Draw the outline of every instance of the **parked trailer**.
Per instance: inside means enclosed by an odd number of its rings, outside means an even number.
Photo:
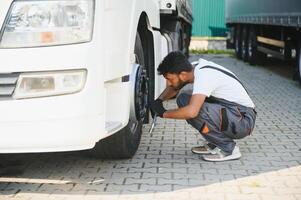
[[[226,0],[226,24],[230,31],[229,32],[227,44],[229,48],[234,48],[237,58],[247,61],[251,64],[260,64],[266,59],[268,55],[284,60],[290,60],[294,59],[296,62],[296,75],[301,84],[301,0],[254,0],[250,1],[246,0]]]
[[[0,0],[0,24],[2,25],[0,37],[0,110],[2,114],[0,118],[0,153],[58,152],[62,151],[85,150],[89,149],[92,155],[103,158],[128,158],[134,155],[139,145],[142,131],[142,124],[148,122],[149,114],[149,102],[157,97],[165,86],[165,81],[156,74],[156,67],[167,53],[173,50],[180,50],[187,51],[189,45],[192,17],[190,0],[64,0]]]

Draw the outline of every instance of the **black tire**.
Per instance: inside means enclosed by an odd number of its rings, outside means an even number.
[[[246,26],[244,26],[242,32],[241,47],[241,57],[243,61],[247,62],[248,60],[248,38],[249,36],[248,31],[248,27]]]
[[[301,86],[301,40],[299,40],[297,50],[297,58],[296,56],[297,60],[296,71],[296,76]]]
[[[248,60],[251,65],[262,65],[265,63],[267,56],[267,55],[257,50],[258,46],[257,37],[257,33],[254,27],[253,26],[250,30],[248,40],[248,51],[247,49],[248,55]]]
[[[178,38],[178,44],[179,50],[183,51],[184,49],[184,41],[183,37],[184,39],[183,35],[183,31],[181,27]]]
[[[241,59],[241,54],[242,56],[241,52],[242,50],[241,45],[242,41],[241,36],[241,30],[240,26],[236,26],[235,29],[235,54],[238,59]]]
[[[185,28],[184,39],[183,37],[184,42],[184,46],[183,53],[187,56],[185,57],[189,58],[189,48],[191,40],[191,36],[192,32],[191,34],[192,29],[190,25],[186,25]]]
[[[135,107],[137,118],[132,120],[130,116],[127,126],[120,131],[108,137],[97,142],[94,148],[90,150],[90,154],[94,157],[98,158],[113,159],[122,159],[131,158],[136,152],[140,143],[141,136],[142,132],[142,126],[144,118],[147,112],[147,100],[148,92],[147,85],[148,85],[146,76],[144,80],[137,80],[136,87],[135,96]],[[137,73],[143,73],[145,64],[143,47],[139,33],[137,33],[136,38],[135,46],[136,62],[141,66]],[[141,85],[146,91],[138,91]],[[137,103],[141,103],[142,100],[143,105],[136,105]],[[145,81],[144,86],[142,86],[142,81]]]
[[[191,26],[189,25],[187,25],[181,21],[176,19],[172,20],[163,20],[162,23],[162,27],[163,32],[167,32],[172,40],[172,51],[180,51],[186,55],[187,57],[189,54],[189,48],[191,33]]]
[[[175,35],[174,33],[176,43],[175,48],[174,50],[177,51],[182,51],[184,54],[184,44],[185,44],[183,31],[184,32],[182,24],[180,21],[176,21],[175,30],[174,29],[175,33]]]
[[[173,41],[172,48],[173,48],[172,51],[182,51],[184,54],[184,47],[185,43],[183,34],[184,32],[184,30],[181,22],[179,21],[172,21],[172,22],[168,24],[167,29],[170,33],[170,37],[171,37]]]

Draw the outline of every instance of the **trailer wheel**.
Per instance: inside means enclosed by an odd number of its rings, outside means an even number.
[[[171,38],[173,42],[172,43],[172,51],[180,51],[184,53],[187,57],[189,54],[189,46],[191,33],[191,29],[186,32],[186,28],[184,23],[181,21],[177,19],[173,20],[167,20],[162,22],[163,31],[167,32]],[[190,39],[186,40],[187,36]],[[188,35],[188,36],[186,35],[187,33]]]
[[[173,50],[176,51],[181,51],[185,54],[187,55],[188,53],[188,49],[186,49],[185,41],[184,36],[184,29],[182,24],[181,21],[177,21],[176,20],[175,25],[173,32],[174,31],[172,34],[173,39],[174,37],[174,41],[175,41]]]
[[[242,51],[241,42],[242,42],[241,37],[241,30],[240,26],[236,26],[235,29],[235,53],[237,58],[240,59],[241,59],[241,49]]]
[[[184,30],[180,29],[178,40],[179,50],[183,51],[183,54],[185,50],[184,47],[184,38],[183,34],[184,36],[183,31]]]
[[[301,39],[298,43],[297,54],[297,67],[296,65],[297,71],[296,69],[297,73],[297,77],[299,81],[300,85],[301,83]]]
[[[248,60],[251,65],[264,64],[264,63],[266,59],[267,55],[263,53],[258,51],[257,49],[258,45],[257,38],[257,34],[255,28],[252,27],[250,30],[248,40],[248,47],[247,51],[248,55]]]
[[[189,58],[189,49],[191,38],[191,30],[192,30],[190,25],[185,25],[184,28],[185,26],[184,33],[185,31],[184,36],[184,48],[183,53],[187,56],[185,57]]]
[[[241,48],[241,56],[242,60],[246,62],[247,60],[248,62],[248,27],[246,26],[244,26],[242,32]]]
[[[142,44],[139,33],[137,33],[135,46],[136,62],[140,67],[137,71],[134,100],[135,104],[135,111],[136,115],[135,120],[133,117],[129,117],[129,121],[126,127],[120,131],[104,139],[97,142],[95,146],[90,152],[92,156],[97,158],[114,159],[120,159],[131,158],[136,152],[140,143],[141,136],[142,132],[142,126],[144,119],[147,114],[148,96],[148,79],[146,76],[144,54]]]

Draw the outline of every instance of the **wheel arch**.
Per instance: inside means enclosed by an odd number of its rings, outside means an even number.
[[[144,52],[145,67],[147,71],[147,75],[149,79],[149,101],[153,100],[155,95],[155,60],[154,37],[152,32],[152,28],[150,25],[149,19],[146,13],[147,12],[142,12],[140,16],[137,28],[137,31],[140,35],[141,40]],[[148,120],[147,118],[146,123]]]

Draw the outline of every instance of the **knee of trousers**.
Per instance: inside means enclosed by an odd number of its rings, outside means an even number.
[[[183,93],[179,95],[176,100],[178,107],[183,107],[188,105],[191,97],[192,96],[184,93]]]

